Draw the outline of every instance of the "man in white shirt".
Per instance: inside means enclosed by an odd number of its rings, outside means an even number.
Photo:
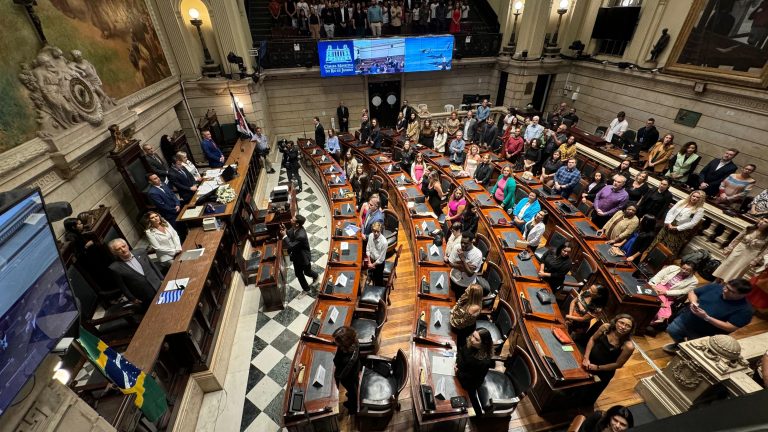
[[[531,123],[526,127],[523,137],[526,144],[529,144],[532,139],[536,138],[540,140],[543,134],[544,128],[543,126],[539,124],[540,119],[539,116],[534,116]]]
[[[452,268],[450,272],[451,288],[456,295],[456,298],[460,298],[469,285],[475,281],[483,263],[483,256],[481,251],[473,245],[474,237],[474,233],[467,231],[462,234],[461,243],[461,247],[454,250],[449,258],[449,264]]]
[[[256,149],[259,157],[262,161],[263,166],[267,169],[267,172],[271,174],[275,172],[272,165],[268,159],[268,154],[270,149],[267,137],[262,132],[262,127],[257,127],[253,136],[250,140],[256,142]]]
[[[613,119],[608,128],[604,137],[605,141],[610,143],[615,135],[621,137],[628,128],[628,123],[625,118],[625,112],[621,111],[617,113],[617,117]]]
[[[384,276],[383,278],[388,243],[386,237],[382,234],[383,224],[380,222],[374,222],[372,226],[372,230],[366,246],[366,254],[369,261],[370,277],[374,285],[379,286],[384,286]]]

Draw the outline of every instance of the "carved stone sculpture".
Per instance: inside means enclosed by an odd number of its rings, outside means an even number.
[[[126,147],[131,144],[137,140],[125,136],[120,130],[120,126],[116,124],[111,124],[108,129],[111,135],[111,138],[114,146],[111,152],[115,154],[120,152]]]
[[[655,62],[657,61],[658,57],[664,50],[668,44],[671,38],[668,33],[668,29],[663,29],[660,37],[650,52],[650,61]]]
[[[114,101],[105,94],[101,86],[102,84],[95,69],[91,63],[83,59],[81,53],[76,50],[72,52],[73,60],[67,59],[59,48],[47,45],[40,50],[33,62],[22,63],[19,78],[29,92],[29,96],[34,105],[39,126],[38,136],[46,137],[84,122],[98,126],[103,120],[103,108],[114,106]]]
[[[741,356],[741,347],[737,341],[732,337],[728,335],[716,335],[709,338],[704,338],[691,342],[691,346],[702,352],[705,357],[711,360],[720,373],[724,374],[735,368],[739,368],[749,365]]]

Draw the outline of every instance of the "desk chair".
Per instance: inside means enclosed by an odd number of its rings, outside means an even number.
[[[485,417],[510,417],[520,402],[537,383],[537,371],[531,358],[520,346],[515,346],[508,358],[494,357],[495,361],[503,361],[505,368],[504,373],[494,369],[489,370],[483,383],[472,396],[476,401],[475,406],[480,408],[478,415]]]
[[[674,255],[672,253],[666,246],[661,243],[657,243],[647,254],[642,261],[637,267],[639,274],[648,279],[649,279],[670,262],[674,259]]]
[[[395,253],[395,257],[393,260],[389,260],[385,261],[384,276],[387,278],[387,282],[391,278],[400,256],[402,251],[402,245],[399,245]],[[389,282],[386,283],[389,284]]]
[[[598,126],[596,129],[594,134],[599,137],[604,137],[607,131],[607,127],[603,126]]]
[[[390,209],[383,210],[384,216],[384,227],[383,234],[387,240],[387,256],[390,256],[396,251],[399,227],[399,219],[397,213],[396,213]]]
[[[528,192],[519,187],[518,186],[515,190],[515,203],[517,203],[521,201],[522,200],[527,200],[528,196]]]
[[[369,425],[374,430],[385,429],[395,411],[399,411],[401,406],[398,400],[400,394],[407,384],[409,367],[406,355],[401,348],[393,359],[376,356],[369,356],[362,360],[363,366],[360,376],[358,396],[358,412],[356,418],[358,423],[357,427],[361,430]]]
[[[99,305],[99,296],[86,282],[78,283],[77,275],[72,275],[72,289],[80,313],[79,317],[80,325],[94,335],[98,337],[114,348],[128,346],[141,320],[139,313],[140,307],[136,305],[131,305],[126,301],[108,307],[101,318],[93,318]]]
[[[580,202],[582,193],[583,193],[585,186],[582,182],[578,182],[580,183],[577,183],[573,190],[571,194],[571,197],[567,199],[572,203],[576,204],[576,203]]]
[[[485,319],[479,319],[476,323],[476,328],[485,328],[490,332],[494,343],[494,347],[496,354],[500,353],[503,345],[509,336],[516,328],[518,324],[518,319],[513,309],[506,301],[499,299],[495,309],[491,314],[492,321]]]
[[[590,218],[593,208],[593,204],[592,202],[588,200],[584,202],[580,200],[579,201],[577,205],[577,209],[585,215],[585,217]]]
[[[483,256],[483,263],[485,263],[487,259],[491,246],[490,242],[486,236],[478,232],[475,236],[475,246],[482,252]],[[482,269],[478,270],[482,272]]]
[[[537,260],[541,261],[544,254],[548,250],[552,250],[553,252],[561,245],[567,241],[573,240],[571,235],[566,232],[560,227],[555,227],[555,229],[551,231],[549,236],[546,240],[545,246],[537,248],[534,254]]]
[[[384,189],[380,189],[375,193],[378,193],[380,197],[380,203],[382,210],[384,210],[388,209],[389,197],[389,193]]]
[[[387,320],[387,305],[383,300],[379,300],[376,310],[372,311],[367,309],[355,309],[350,326],[357,332],[357,334],[361,357],[371,354],[375,354],[379,349],[381,338],[381,331],[384,324]]]
[[[388,305],[391,304],[389,296],[390,292],[393,288],[394,281],[396,278],[396,267],[402,251],[402,245],[400,245],[395,255],[395,258],[392,262],[392,266],[387,273],[387,262],[385,262],[385,271],[384,273],[386,278],[384,286],[377,286],[369,283],[370,279],[368,279],[363,287],[358,299],[358,308],[364,309],[373,310],[377,307],[379,301],[384,300]]]
[[[597,262],[588,254],[582,251],[582,259],[578,266],[568,274],[566,275],[561,292],[563,293],[567,293],[573,290],[581,291],[582,287],[589,286],[594,276],[598,270]]]
[[[578,415],[573,419],[568,428],[566,432],[579,432],[580,429],[586,418],[584,415]]]
[[[483,296],[482,307],[483,311],[491,312],[496,298],[501,288],[503,282],[502,273],[498,265],[494,262],[488,261],[486,264],[486,268],[482,276],[487,282],[489,286],[489,293]]]
[[[443,189],[444,196],[441,203],[441,207],[445,207],[448,203],[453,192],[453,183],[449,177],[441,172],[440,176],[440,180],[442,191]]]

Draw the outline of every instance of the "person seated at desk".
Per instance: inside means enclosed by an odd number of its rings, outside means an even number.
[[[613,179],[611,186],[606,185],[596,194],[593,204],[594,211],[591,220],[597,227],[602,228],[608,220],[628,202],[628,194],[624,187],[626,180],[623,176],[616,175]]]
[[[475,331],[477,318],[482,310],[483,292],[483,288],[477,283],[472,283],[457,301],[450,311],[450,323],[452,331],[457,335],[456,343],[457,349],[461,349],[466,345],[468,337]]]
[[[619,242],[614,243],[614,248],[618,249],[617,254],[623,255],[625,261],[639,264],[641,256],[648,248],[656,236],[656,218],[650,215],[641,217],[638,229],[628,238]]]
[[[729,334],[747,325],[751,321],[753,309],[746,299],[751,290],[751,284],[746,279],[733,279],[724,284],[710,283],[687,293],[690,307],[686,309],[671,322],[666,330],[675,343],[665,345],[662,349],[669,354],[675,354],[679,349],[679,343],[685,341],[718,334]]]
[[[336,329],[333,334],[333,339],[337,349],[333,359],[334,371],[334,377],[337,387],[339,384],[343,385],[346,391],[346,401],[342,404],[348,410],[351,415],[357,414],[357,406],[359,378],[361,367],[358,337],[353,327],[343,326]]]
[[[178,235],[174,228],[156,212],[150,210],[143,218],[143,225],[145,229],[145,235],[151,246],[154,249],[159,261],[159,266],[161,271],[165,275],[170,267],[174,257],[182,252],[182,246]]]
[[[523,237],[522,241],[527,243],[528,248],[534,251],[538,248],[546,226],[544,221],[548,213],[546,210],[541,210],[536,214],[532,220],[526,223],[522,231]]]
[[[448,263],[452,268],[450,272],[451,289],[459,299],[469,285],[475,281],[483,263],[483,256],[481,251],[473,244],[475,236],[472,232],[464,231],[461,239],[460,248],[454,250],[450,256]]]
[[[567,241],[562,244],[553,252],[551,249],[545,252],[542,258],[538,275],[544,282],[548,283],[554,293],[561,289],[566,275],[570,270],[572,263],[570,255],[572,248],[571,242]]]
[[[650,326],[648,333],[655,334],[657,330],[656,327],[665,322],[671,317],[673,305],[680,300],[684,301],[688,293],[698,285],[698,281],[695,275],[695,266],[693,262],[685,261],[680,266],[674,265],[669,265],[663,268],[647,282],[657,294],[661,303],[661,307]]]
[[[617,211],[606,223],[603,228],[597,231],[597,236],[604,236],[609,239],[605,242],[612,245],[625,240],[633,234],[639,225],[639,221],[636,215],[637,207],[634,203],[629,203],[624,210]]]
[[[211,132],[205,129],[202,133],[203,140],[201,142],[201,148],[208,162],[210,168],[218,168],[224,165],[225,158],[223,154],[212,138]]]
[[[582,365],[585,370],[600,378],[600,382],[596,386],[600,392],[606,388],[617,370],[623,366],[631,356],[635,349],[634,343],[630,340],[635,326],[635,319],[629,314],[618,314],[608,323],[604,324],[590,337],[584,353]]]
[[[148,257],[145,251],[137,249],[132,252],[126,241],[120,237],[109,242],[108,247],[116,259],[113,263],[108,266],[114,277],[115,283],[129,300],[141,306],[142,311],[146,311],[152,303],[156,294],[162,283],[163,277],[161,273]]]
[[[561,166],[557,171],[554,178],[555,182],[553,188],[553,192],[560,192],[561,197],[567,199],[570,195],[575,187],[579,182],[581,177],[580,172],[576,167],[577,162],[575,158],[570,158],[565,166]]]
[[[475,170],[473,178],[478,185],[485,187],[490,183],[491,178],[493,171],[493,165],[491,165],[490,156],[491,154],[487,153],[483,155],[480,163]]]
[[[532,220],[541,209],[540,203],[538,201],[536,192],[530,191],[526,200],[522,200],[517,203],[512,213],[514,223],[521,232],[525,230],[525,225]]]
[[[450,234],[445,244],[444,255],[444,262],[448,263],[450,257],[453,252],[461,247],[462,229],[462,222],[456,222],[452,224],[450,230]]]
[[[593,202],[598,192],[605,186],[604,174],[596,170],[593,174],[592,180],[587,186],[581,197],[581,201],[585,203],[588,201]]]
[[[515,202],[515,197],[516,183],[511,174],[511,168],[508,166],[503,166],[501,173],[490,192],[493,197],[496,201],[504,210],[508,212],[514,208]]]
[[[593,319],[598,318],[603,309],[607,304],[609,296],[609,292],[607,288],[599,284],[594,284],[586,289],[578,292],[577,297],[573,298],[569,305],[569,310],[565,317],[567,328],[572,338],[578,339],[586,333],[590,326]]]
[[[189,203],[194,196],[198,188],[197,183],[194,177],[184,166],[183,159],[180,155],[176,155],[172,166],[168,173],[168,177],[170,184],[174,186],[180,197],[183,204]]]
[[[466,197],[465,199],[463,189],[456,187],[452,193],[447,205],[448,211],[446,215],[445,222],[446,233],[453,223],[461,222],[463,218],[464,212],[467,202]]]
[[[456,377],[463,388],[470,394],[478,389],[482,384],[489,369],[494,366],[493,355],[493,341],[490,332],[484,328],[480,328],[471,333],[466,340],[466,344],[457,350],[457,355],[455,369]],[[474,402],[475,398],[469,398]]]
[[[596,411],[586,418],[577,432],[623,432],[628,430],[634,426],[633,415],[629,409],[621,405],[614,405],[606,411]]]
[[[366,255],[370,272],[370,278],[375,286],[384,286],[384,270],[388,243],[386,237],[382,235],[383,223],[377,221],[372,224],[371,229],[371,234],[368,238],[366,246]]]

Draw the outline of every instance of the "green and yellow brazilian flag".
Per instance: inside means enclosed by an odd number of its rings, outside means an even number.
[[[131,363],[120,354],[105,344],[102,340],[80,327],[80,334],[78,341],[87,353],[90,361],[99,368],[101,372],[125,394],[135,394],[135,404],[152,423],[156,421],[168,410],[165,394],[153,378]]]

